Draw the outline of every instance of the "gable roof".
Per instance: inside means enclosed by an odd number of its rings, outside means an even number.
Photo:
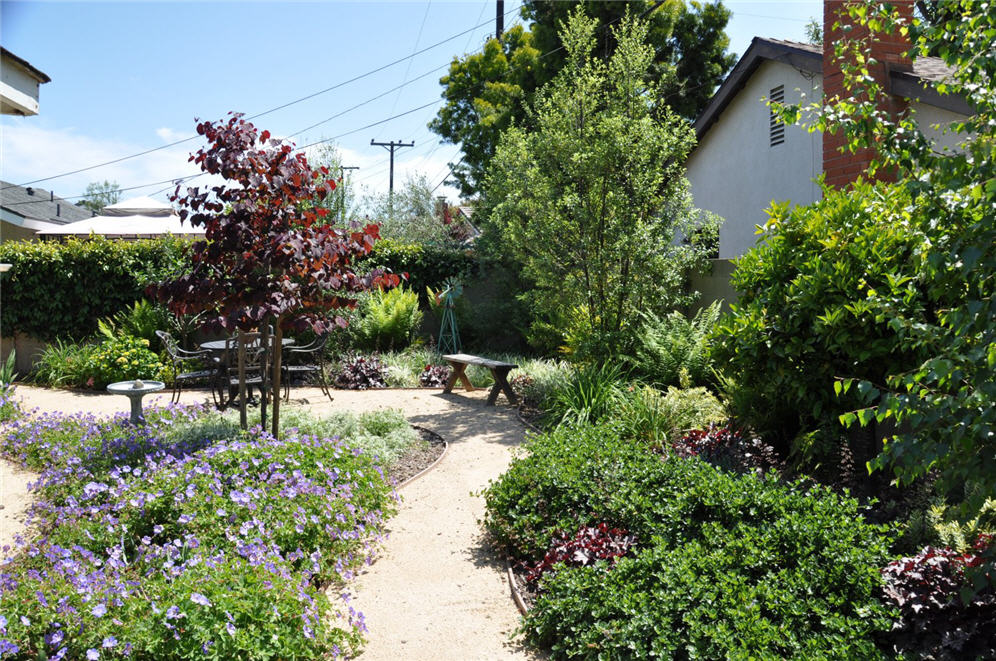
[[[78,206],[60,197],[49,191],[34,187],[23,187],[0,181],[0,205],[5,213],[11,213],[24,219],[41,221],[58,224],[64,224],[92,217],[93,213],[89,210]]]
[[[694,124],[697,137],[700,141],[762,63],[769,61],[781,62],[796,69],[813,74],[822,74],[823,62],[823,47],[819,45],[778,39],[755,37],[748,48],[724,82],[720,86]],[[922,57],[913,60],[913,71],[893,70],[889,71],[890,93],[910,98],[919,98],[922,102],[965,115],[973,114],[973,109],[962,97],[952,94],[940,95],[932,85],[952,75],[953,70],[943,60],[933,57]]]

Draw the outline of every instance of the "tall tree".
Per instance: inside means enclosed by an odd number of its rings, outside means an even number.
[[[205,172],[223,177],[227,183],[206,189],[188,187],[183,195],[178,186],[171,199],[180,204],[180,218],[205,228],[206,239],[194,244],[191,252],[192,270],[173,281],[150,287],[150,292],[177,314],[206,313],[206,326],[220,331],[249,330],[271,325],[275,328],[273,346],[280,347],[283,331],[311,329],[320,334],[347,323],[335,310],[355,306],[354,294],[374,286],[396,286],[399,277],[378,270],[362,277],[353,273],[353,265],[370,251],[379,235],[376,224],[351,232],[321,221],[330,212],[313,204],[335,190],[328,169],[312,170],[303,154],[294,154],[292,146],[258,130],[238,114],[232,114],[227,122],[202,122],[196,128],[211,144],[190,157]],[[280,354],[277,350],[272,365],[272,434],[279,433]]]
[[[724,31],[731,13],[720,3],[636,0],[629,2],[546,2],[527,0],[522,7],[523,18],[533,22],[528,30],[520,26],[507,31],[500,40],[488,40],[482,51],[453,61],[449,73],[440,80],[447,103],[430,124],[431,129],[446,140],[463,145],[462,160],[452,167],[464,195],[475,194],[502,131],[514,123],[529,125],[525,108],[531,104],[537,89],[554,78],[565,64],[566,53],[558,32],[572,10],[579,5],[600,25],[591,46],[593,55],[607,59],[617,47],[611,28],[627,14],[641,16],[647,23],[648,41],[653,51],[653,63],[646,73],[658,82],[659,99],[690,120],[701,111],[713,91],[735,62],[735,57],[725,52],[730,42]]]
[[[119,184],[105,180],[102,182],[92,182],[87,185],[84,194],[84,199],[78,204],[98,214],[106,206],[119,202],[121,198],[121,192]]]
[[[568,18],[563,35],[567,56],[564,68],[538,95],[531,117],[534,130],[511,127],[503,136],[486,178],[486,195],[493,203],[492,222],[500,227],[509,248],[524,265],[525,274],[537,284],[529,294],[539,309],[547,310],[575,340],[572,347],[585,357],[600,358],[617,352],[643,310],[661,311],[684,302],[684,278],[688,268],[706,257],[700,246],[673,241],[677,230],[690,237],[698,219],[690,208],[682,164],[695,139],[690,124],[669,109],[655,104],[659,89],[648,73],[654,62],[654,49],[646,44],[647,26],[628,17],[612,29],[619,45],[607,61],[591,56],[598,24],[578,10]]]

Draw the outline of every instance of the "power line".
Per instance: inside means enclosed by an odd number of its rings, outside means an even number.
[[[403,112],[332,137],[320,140],[295,148],[294,151],[302,151],[308,148],[344,137],[382,124],[440,103],[443,99],[438,99],[431,102]],[[143,184],[119,189],[121,191],[133,190],[157,185],[169,182],[183,181],[202,176],[208,173],[202,173]],[[42,199],[13,203],[3,206],[12,206],[18,204],[29,204],[49,201]],[[67,200],[83,198],[87,195],[74,196],[61,198]],[[7,186],[11,188],[15,186]]]
[[[414,52],[410,55],[393,61],[342,82],[248,117],[249,121],[316,97],[375,74],[422,54],[491,23],[493,21],[489,20]],[[75,170],[18,184],[22,187],[96,169],[156,152],[188,142],[199,136],[194,135],[164,145]],[[4,190],[15,185],[11,185],[0,189]]]

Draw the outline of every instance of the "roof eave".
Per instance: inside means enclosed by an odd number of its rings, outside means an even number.
[[[694,127],[699,141],[719,117],[723,111],[747,82],[756,69],[765,61],[775,61],[784,63],[796,69],[816,74],[822,74],[822,54],[799,49],[792,46],[755,37],[750,46],[738,62],[731,73],[721,85],[695,123]]]

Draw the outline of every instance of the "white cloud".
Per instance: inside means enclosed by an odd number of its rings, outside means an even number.
[[[198,147],[197,140],[92,169],[87,168],[151,149],[149,144],[133,144],[125,141],[101,139],[86,135],[73,128],[43,128],[29,118],[4,120],[0,142],[0,179],[10,183],[19,184],[79,170],[84,171],[41,182],[37,186],[55,191],[60,196],[71,198],[82,194],[89,182],[106,181],[116,182],[122,189],[143,185],[144,187],[123,192],[124,198],[152,194],[168,186],[170,180],[199,173],[198,167],[188,161],[189,153]],[[168,129],[159,129],[156,134],[162,137],[160,132]]]
[[[183,140],[192,136],[189,132],[185,132],[177,131],[168,127],[163,127],[155,130],[156,135],[160,137],[163,142],[167,144],[182,140]]]

